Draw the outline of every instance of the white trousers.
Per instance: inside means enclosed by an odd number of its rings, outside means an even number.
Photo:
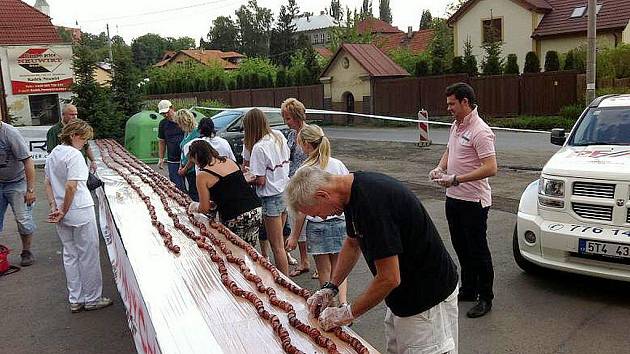
[[[454,292],[442,302],[427,311],[408,317],[399,317],[394,315],[388,307],[385,319],[385,333],[387,345],[387,354],[441,354],[445,353],[458,354],[458,308],[457,303],[458,287]]]
[[[69,303],[80,303],[89,304],[98,301],[102,294],[102,278],[99,251],[99,243],[97,225],[93,207],[89,207],[91,214],[88,221],[82,224],[78,223],[74,220],[73,215],[68,215],[68,220],[73,222],[64,222],[66,218],[56,225],[57,232],[61,240],[63,247],[63,260],[67,281],[67,286],[69,293]],[[81,210],[84,216],[89,211]],[[68,213],[69,214],[74,213],[74,210]]]

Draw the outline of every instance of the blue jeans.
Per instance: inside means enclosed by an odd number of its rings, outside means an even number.
[[[274,217],[281,216],[286,210],[286,206],[283,197],[282,193],[272,196],[266,196],[260,197],[262,204],[262,210],[263,216],[270,217]]]
[[[182,191],[187,193],[187,189],[186,189],[184,177],[178,174],[178,170],[180,166],[180,162],[167,162],[170,181],[174,183],[178,189]]]
[[[32,206],[27,206],[24,201],[27,187],[26,180],[24,179],[16,182],[0,183],[0,231],[3,231],[4,216],[9,205],[10,205],[17,223],[19,234],[25,236],[31,235],[35,229],[35,225],[32,216]]]

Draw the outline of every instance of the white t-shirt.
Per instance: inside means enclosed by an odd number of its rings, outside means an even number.
[[[89,170],[84,158],[79,150],[71,146],[62,144],[55,147],[47,157],[45,165],[45,176],[49,179],[57,207],[62,208],[66,190],[65,185],[67,181],[77,181],[77,188],[71,205],[63,221],[72,220],[74,224],[91,221],[90,217],[94,215],[92,208],[94,203],[86,183],[88,176]]]
[[[287,144],[287,140],[281,132],[277,130],[271,130],[277,139],[270,134],[266,135],[256,143],[254,145],[251,152],[245,147],[243,149],[243,160],[249,161],[250,171],[253,175],[266,177],[266,183],[262,186],[256,186],[256,191],[259,197],[274,196],[282,193],[289,181],[289,177],[290,151]],[[278,142],[279,138],[280,144]]]
[[[228,141],[221,137],[216,136],[212,138],[206,137],[202,137],[193,139],[184,145],[182,149],[184,156],[188,155],[189,150],[191,145],[194,141],[201,140],[206,141],[218,152],[220,156],[225,156],[233,161],[237,161]]]
[[[327,165],[325,171],[334,175],[348,175],[349,171],[343,162],[335,158],[330,157]],[[307,220],[310,222],[321,222],[325,220],[321,218],[316,216],[306,216]],[[341,215],[327,217],[326,220],[329,220],[334,218],[345,219],[343,212]],[[304,168],[304,165],[300,166]]]

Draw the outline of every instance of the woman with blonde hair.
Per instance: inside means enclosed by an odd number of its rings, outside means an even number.
[[[181,156],[180,157],[180,166],[178,170],[178,174],[186,179],[187,187],[187,192],[193,201],[198,201],[199,199],[196,184],[196,174],[192,164],[188,163],[187,151],[184,151],[184,146],[200,136],[196,121],[193,114],[188,109],[180,109],[175,114],[174,121],[184,133],[184,137],[180,143]]]
[[[289,180],[289,150],[286,139],[280,131],[272,130],[265,115],[261,110],[254,108],[246,113],[243,120],[244,131],[243,162],[255,178],[252,182],[255,186],[257,194],[261,199],[263,218],[267,236],[271,246],[277,268],[284,274],[288,276],[288,262],[287,255],[284,249],[283,234],[283,226],[286,220],[286,207],[282,194]]]
[[[113,300],[102,296],[102,278],[99,255],[99,241],[93,200],[86,184],[89,172],[84,158],[81,151],[88,140],[93,137],[93,131],[90,125],[84,121],[77,118],[68,123],[64,126],[60,135],[61,144],[56,146],[47,157],[45,167],[45,189],[50,208],[47,222],[56,224],[56,229],[63,246],[63,260],[67,281],[67,286],[69,294],[70,310],[74,313],[83,310],[96,310],[111,305]]]
[[[287,135],[287,142],[290,152],[289,179],[291,178],[308,157],[297,141],[297,136],[301,129],[305,126],[306,112],[305,106],[298,100],[294,98],[288,98],[281,103],[281,114],[285,123],[290,129]],[[306,237],[304,228],[300,229],[295,229],[295,216],[289,211],[287,224],[286,228],[290,230],[290,234],[294,233],[299,234],[298,243],[300,258],[299,265],[291,271],[290,276],[296,276],[309,271],[309,262],[306,247]]]
[[[332,269],[334,269],[346,234],[345,218],[343,213],[323,219],[317,216],[307,216],[299,211],[296,215],[295,228],[306,228],[306,243],[308,253],[314,257],[321,287],[330,280]],[[298,142],[308,157],[302,166],[314,166],[334,175],[348,175],[349,171],[341,161],[332,157],[330,143],[321,128],[316,125],[305,125],[298,135]],[[343,304],[347,303],[347,280],[339,285],[339,302]],[[295,250],[299,234],[293,233],[286,243],[287,250]]]

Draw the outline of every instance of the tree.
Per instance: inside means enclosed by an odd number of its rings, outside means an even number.
[[[429,75],[430,72],[429,67],[429,62],[425,59],[423,58],[416,63],[415,70],[415,76],[420,77]]]
[[[560,69],[560,64],[558,54],[556,51],[548,51],[545,56],[545,62],[544,67],[546,72],[549,71],[559,71]]]
[[[166,43],[166,50],[177,51],[189,49],[192,49],[196,47],[195,40],[190,37],[185,36],[178,38],[168,37],[165,39]]]
[[[346,21],[345,25],[341,25],[330,28],[329,31],[330,36],[329,49],[334,52],[344,43],[372,43],[372,34],[367,31],[363,34],[358,32],[357,26],[361,19],[360,14],[353,14],[346,6]],[[298,39],[298,48],[299,46],[300,39]]]
[[[287,85],[287,73],[285,69],[282,69],[278,70],[276,78],[276,87],[286,87]]]
[[[501,53],[502,41],[490,41],[482,44],[482,48],[485,53],[482,63],[482,73],[485,75],[500,75],[503,70],[503,61],[501,57]]]
[[[421,17],[419,29],[422,30],[430,29],[431,28],[432,20],[432,16],[430,10],[423,10]]]
[[[234,51],[238,49],[238,29],[236,25],[229,16],[218,16],[213,22],[210,30],[207,35],[208,45],[206,49],[215,49],[223,51]]]
[[[97,58],[95,54],[85,43],[81,43],[74,48],[73,69],[76,80],[73,85],[72,90],[74,94],[73,98],[73,102],[77,107],[80,116],[85,120],[93,127],[96,138],[114,138],[118,139],[122,138],[121,122],[123,118],[121,113],[117,111],[117,104],[113,102],[109,89],[100,86],[93,77],[93,73],[96,67]]]
[[[468,0],[452,0],[452,2],[448,4],[445,12],[448,19],[450,17],[465,4]]]
[[[256,0],[249,0],[247,5],[242,5],[236,12],[236,22],[239,33],[240,43],[240,52],[250,57],[267,57],[269,54],[269,45],[273,15],[270,9],[259,7]]]
[[[434,36],[429,46],[429,50],[432,59],[431,64],[433,74],[442,74],[447,70],[446,63],[451,63],[453,54],[453,33],[451,28],[447,24],[445,19],[437,18],[433,19],[432,28],[434,31]]]
[[[392,15],[389,0],[380,0],[379,7],[379,17],[381,20],[391,24],[392,22]]]
[[[571,50],[567,52],[564,64],[564,70],[574,70],[575,68],[575,59],[574,52],[575,51]]]
[[[291,55],[296,51],[295,42],[295,38],[296,28],[293,22],[295,15],[300,12],[294,0],[289,0],[289,7],[281,6],[276,27],[272,30],[270,50],[270,56],[274,62],[279,65],[285,66],[289,66]]]
[[[509,54],[507,57],[507,62],[504,69],[504,74],[513,74],[517,75],[521,72],[520,71],[517,60],[517,55],[515,54]]]
[[[305,58],[305,62],[304,67],[306,70],[306,74],[307,78],[305,81],[306,84],[315,84],[319,82],[319,77],[322,68],[320,67],[319,62],[317,58],[317,54],[311,46],[310,48],[306,49]]]
[[[463,58],[460,56],[455,56],[457,57],[453,57],[451,68],[451,73],[466,73],[465,69],[464,62]]]
[[[72,33],[65,28],[60,26],[56,28],[59,35],[64,43],[72,43],[73,41]]]
[[[371,18],[373,17],[372,4],[372,0],[363,0],[363,2],[360,14],[360,18],[362,19]]]
[[[133,64],[131,51],[128,47],[119,45],[113,45],[113,72],[111,84],[112,99],[127,119],[139,111],[142,103],[142,98],[138,84],[140,81],[140,74]],[[123,125],[126,123],[126,119],[121,122]],[[122,125],[121,130],[125,128]]]
[[[464,69],[466,73],[470,76],[477,76],[478,72],[478,66],[476,58],[472,52],[472,46],[471,41],[469,36],[464,44]]]
[[[540,67],[540,62],[538,57],[535,52],[531,51],[526,54],[524,70],[522,70],[526,73],[536,73],[540,72],[541,68]]]
[[[331,3],[329,12],[332,18],[333,17],[337,22],[341,23],[343,19],[343,12],[341,7],[340,0],[331,0]]]

